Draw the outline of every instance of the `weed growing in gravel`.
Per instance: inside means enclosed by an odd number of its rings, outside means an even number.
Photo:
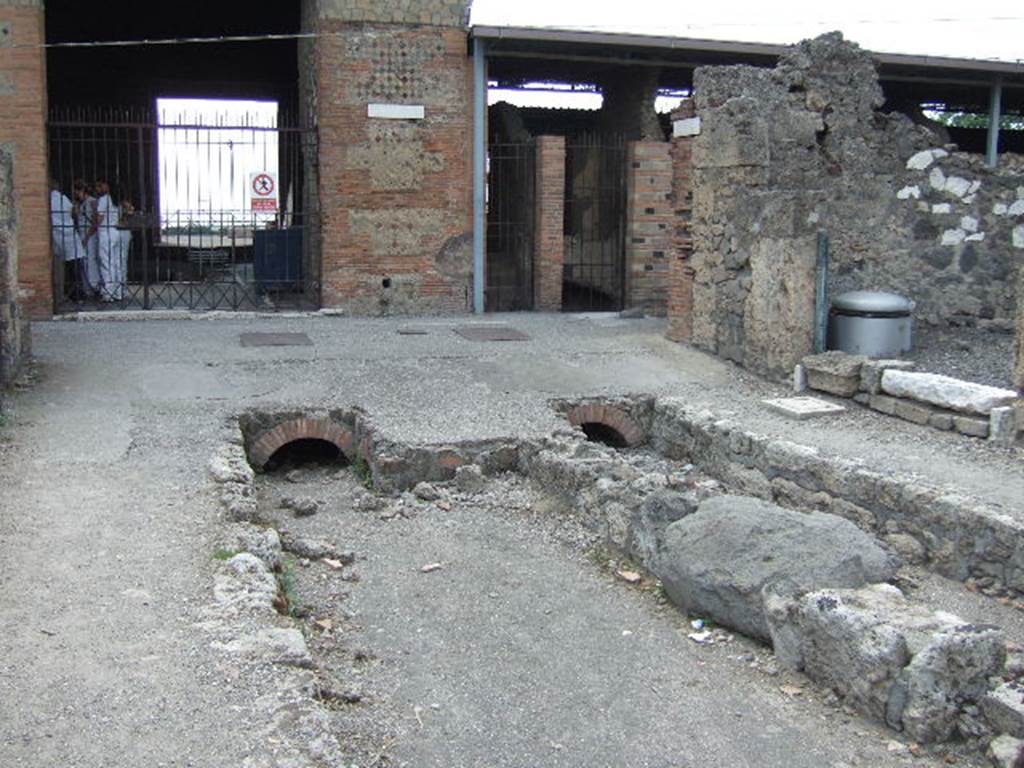
[[[369,490],[373,490],[374,484],[371,470],[367,461],[359,455],[352,464],[353,471],[358,480]]]
[[[286,555],[276,572],[278,587],[278,594],[274,601],[274,606],[280,614],[295,617],[301,612],[299,596],[296,588],[295,569],[295,559]]]
[[[586,555],[589,560],[601,569],[605,569],[609,568],[612,560],[611,552],[603,545],[596,545],[587,551]]]
[[[214,559],[220,561],[227,561],[239,553],[238,551],[226,548],[218,548],[213,555]]]

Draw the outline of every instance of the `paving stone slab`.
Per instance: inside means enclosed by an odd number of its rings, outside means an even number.
[[[793,397],[789,398],[766,399],[762,401],[769,409],[788,417],[800,420],[821,416],[833,415],[844,412],[846,408],[815,397]]]

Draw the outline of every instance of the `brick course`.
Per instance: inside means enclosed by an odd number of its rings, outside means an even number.
[[[564,251],[565,153],[565,137],[541,136],[536,139],[536,174],[535,193],[536,197],[534,275],[534,308],[539,311],[560,311],[562,307],[562,295]]]
[[[52,271],[48,201],[46,124],[46,81],[44,48],[39,47],[44,41],[43,14],[40,3],[0,0],[0,25],[8,30],[0,47],[0,78],[5,84],[4,107],[0,112],[0,143],[13,147],[15,201],[18,223],[17,239],[19,299],[28,317],[40,319],[52,316],[53,306]]]
[[[671,201],[673,166],[670,154],[671,144],[663,141],[640,141],[629,143],[627,151],[627,193],[625,275],[626,281],[626,306],[642,308],[649,315],[662,316],[666,315],[674,222]]]

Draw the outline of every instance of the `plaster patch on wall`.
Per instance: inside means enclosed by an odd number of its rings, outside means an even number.
[[[351,228],[354,236],[368,239],[375,255],[382,257],[407,256],[421,256],[434,249],[429,244],[437,240],[437,233],[446,231],[449,227],[450,217],[447,211],[435,209],[410,209],[386,210],[355,210],[351,212]]]

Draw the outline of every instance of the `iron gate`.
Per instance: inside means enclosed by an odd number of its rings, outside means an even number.
[[[279,112],[270,124],[219,121],[211,124],[135,110],[54,109],[48,124],[56,308],[58,312],[94,309],[270,310],[320,307],[319,215],[315,192],[307,183],[317,160],[316,133]]]
[[[534,305],[534,284],[535,142],[508,144],[490,144],[488,157],[489,161],[487,191],[487,251],[485,309],[489,311],[532,310]]]
[[[624,304],[625,272],[626,190],[626,143],[623,138],[604,135],[586,135],[569,140],[566,147],[565,244],[563,291],[563,309],[567,311],[620,311]]]

